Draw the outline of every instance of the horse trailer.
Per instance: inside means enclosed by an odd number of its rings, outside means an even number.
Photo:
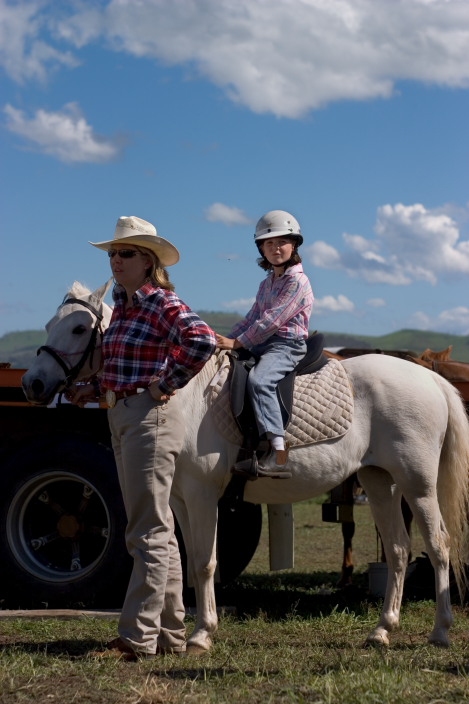
[[[34,406],[26,401],[21,386],[21,378],[25,371],[3,365],[0,371],[0,561],[2,567],[0,602],[4,608],[44,608],[53,607],[76,608],[119,608],[122,603],[131,569],[131,560],[126,551],[124,539],[126,519],[118,483],[105,406],[91,404],[81,409],[57,397],[50,406]],[[219,504],[218,530],[219,582],[224,585],[240,574],[250,561],[258,545],[262,523],[261,506],[243,502],[229,503],[222,499]],[[184,569],[185,545],[178,530]],[[187,599],[191,598],[185,572]]]

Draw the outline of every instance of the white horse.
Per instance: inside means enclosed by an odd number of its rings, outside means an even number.
[[[449,563],[450,557],[461,595],[466,587],[464,568],[468,556],[469,462],[469,424],[459,393],[445,380],[426,369],[387,355],[368,355],[343,361],[354,394],[354,412],[352,426],[342,437],[316,444],[294,447],[290,451],[293,478],[280,480],[264,479],[246,483],[245,501],[270,504],[302,501],[328,491],[356,472],[368,496],[372,514],[382,538],[388,565],[388,580],[381,618],[366,640],[368,644],[389,645],[388,633],[398,626],[408,552],[410,547],[401,512],[401,496],[405,497],[416,519],[435,573],[436,595],[436,616],[429,642],[442,646],[449,646],[448,631],[452,621],[449,582]],[[214,356],[191,382],[178,392],[183,400],[186,430],[183,450],[178,458],[171,503],[182,531],[188,557],[188,571],[196,589],[197,621],[188,642],[189,652],[208,651],[217,627],[214,581],[216,558],[217,503],[230,479],[230,468],[236,459],[238,447],[224,439],[217,429],[208,393],[209,384],[218,369]],[[32,403],[45,403],[72,378],[85,379],[100,367],[97,354],[92,362],[87,358],[77,372],[79,352],[88,349],[93,329],[98,329],[97,345],[111,311],[103,301],[106,285],[92,293],[76,282],[55,316],[47,325],[48,341],[23,378],[24,393]],[[74,365],[73,375],[66,372]]]

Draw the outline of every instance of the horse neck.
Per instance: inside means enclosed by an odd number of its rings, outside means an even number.
[[[209,405],[209,392],[211,382],[220,369],[226,358],[226,354],[219,355],[215,353],[206,363],[202,369],[189,381],[189,383],[178,392],[184,399],[184,407],[186,412],[190,408],[189,413],[198,412],[199,408],[204,413]]]

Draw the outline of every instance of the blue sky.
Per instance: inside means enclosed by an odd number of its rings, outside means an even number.
[[[195,310],[247,312],[264,272],[257,266],[253,235],[256,220],[269,209],[287,209],[299,219],[304,236],[303,261],[316,297],[310,328],[378,336],[408,327],[469,335],[469,2],[463,0],[83,0],[79,2],[16,1],[0,0],[0,58],[1,222],[0,333],[44,327],[74,279],[96,288],[109,277],[107,256],[87,243],[112,238],[118,216],[136,215],[150,221],[181,250],[181,261],[169,271],[179,294]]]

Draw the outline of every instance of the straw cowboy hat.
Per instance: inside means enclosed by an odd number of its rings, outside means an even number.
[[[135,216],[123,216],[118,219],[113,240],[95,243],[89,242],[94,246],[106,251],[122,245],[130,244],[151,250],[158,258],[162,266],[164,267],[176,264],[179,260],[180,256],[176,247],[167,240],[159,236],[155,227],[150,223]]]

